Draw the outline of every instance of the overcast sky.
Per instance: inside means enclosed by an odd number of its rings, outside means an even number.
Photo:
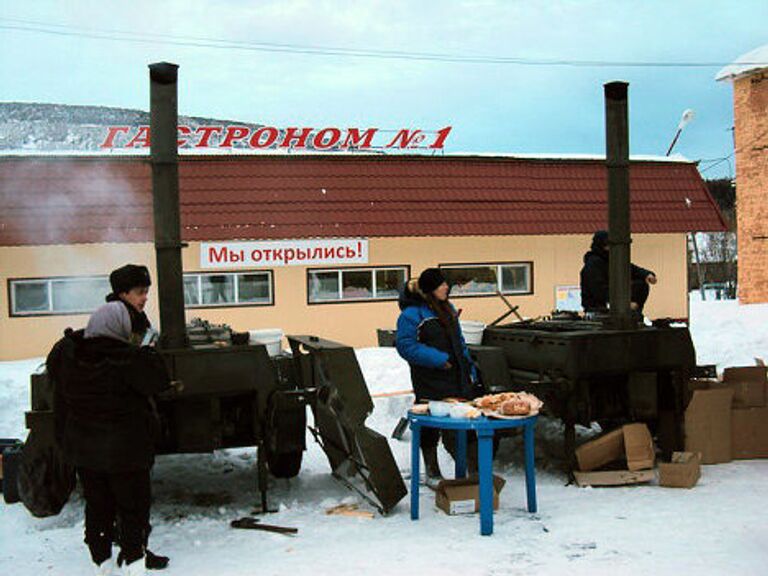
[[[100,105],[148,109],[148,63],[163,60],[180,64],[179,111],[183,114],[256,122],[277,126],[415,128],[434,130],[453,125],[446,152],[555,153],[604,153],[602,83],[618,79],[630,81],[631,154],[665,154],[683,110],[693,108],[697,116],[682,134],[675,151],[708,166],[732,153],[732,88],[713,79],[720,67],[768,41],[768,4],[767,0],[709,1],[500,1],[185,0],[80,1],[0,0],[0,100]],[[400,52],[402,57],[373,58],[307,53],[304,47]],[[478,57],[482,63],[413,59],[424,52],[453,57]],[[607,66],[614,62],[706,63],[710,66]],[[732,176],[733,158],[704,171],[704,177]],[[263,50],[271,44],[291,45],[293,52]],[[486,63],[489,58],[516,59],[526,64]],[[574,65],[585,60],[599,63],[595,66]],[[569,65],[544,65],[552,61],[567,61]]]

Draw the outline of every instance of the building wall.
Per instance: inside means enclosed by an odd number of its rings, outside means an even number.
[[[738,276],[738,288],[739,298],[742,303],[768,302],[768,72],[763,71],[734,81],[734,108],[737,186],[738,256],[739,261]]]
[[[414,276],[427,267],[439,264],[533,261],[533,295],[507,297],[520,307],[520,314],[529,317],[547,314],[554,308],[556,285],[578,285],[582,258],[590,243],[589,235],[551,236],[410,238],[371,238],[369,242],[369,265],[409,265]],[[8,279],[76,275],[102,275],[128,262],[147,264],[156,279],[154,248],[148,243],[0,248],[2,290],[0,294],[0,361],[44,355],[66,327],[83,327],[88,315],[21,317],[9,317]],[[287,333],[318,335],[359,347],[376,346],[376,328],[394,328],[399,311],[396,301],[340,303],[307,305],[306,266],[274,267],[275,306],[202,309],[187,310],[187,318],[198,316],[216,322],[225,322],[237,330],[280,327]],[[634,235],[632,261],[656,272],[660,282],[653,289],[645,312],[650,317],[687,317],[686,239],[684,234]],[[490,323],[508,309],[497,296],[454,298],[454,305],[463,310],[462,318]],[[182,254],[185,272],[201,271],[199,243],[192,243]],[[159,317],[153,290],[146,311],[156,324]]]

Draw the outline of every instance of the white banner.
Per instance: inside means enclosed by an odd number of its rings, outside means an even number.
[[[203,269],[276,267],[277,266],[295,266],[368,263],[368,239],[354,238],[352,239],[328,239],[234,242],[201,242],[200,264]]]

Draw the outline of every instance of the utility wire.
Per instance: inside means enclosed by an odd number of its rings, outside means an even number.
[[[580,60],[531,58],[499,56],[469,56],[460,54],[348,48],[330,46],[241,41],[237,40],[125,31],[116,29],[99,29],[11,18],[0,18],[0,29],[32,32],[53,35],[77,37],[120,42],[145,43],[202,48],[300,54],[316,56],[339,56],[359,58],[389,59],[468,64],[494,64],[528,66],[614,67],[661,68],[709,68],[726,66],[731,62],[643,61]],[[739,65],[768,66],[768,62],[740,62]]]
[[[723,157],[719,159],[715,159],[714,163],[700,171],[701,174],[725,162],[730,160],[736,153],[742,151],[756,143],[765,136],[768,135],[768,130],[766,130],[750,141],[736,149],[727,156]]]

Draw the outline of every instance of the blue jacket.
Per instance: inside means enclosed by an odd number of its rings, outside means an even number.
[[[397,324],[396,347],[399,353],[410,365],[412,382],[417,400],[430,399],[438,400],[448,397],[474,398],[474,386],[477,381],[476,371],[457,320],[453,321],[448,329],[444,328],[434,311],[429,306],[412,280],[404,288],[400,296],[399,303],[401,311]],[[450,370],[444,367],[447,361],[451,363]]]

